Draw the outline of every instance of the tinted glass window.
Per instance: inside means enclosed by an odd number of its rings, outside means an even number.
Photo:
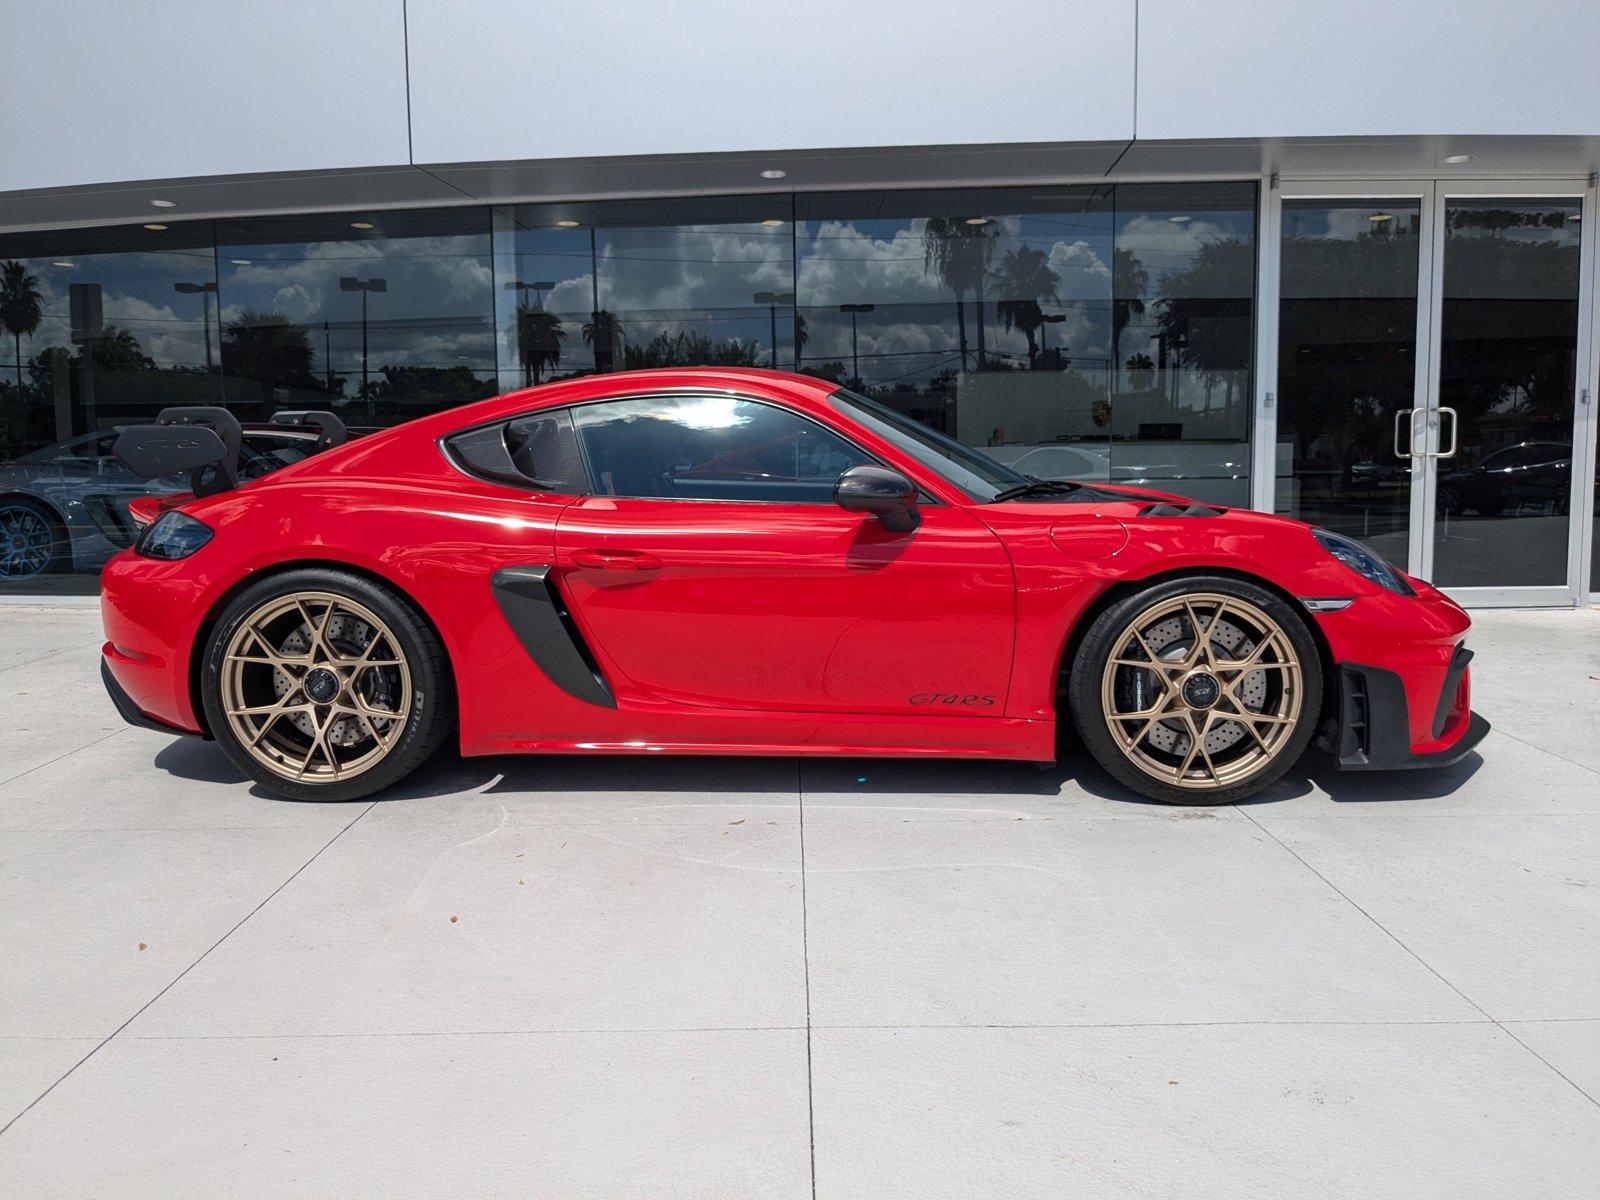
[[[221,324],[219,348],[227,405],[239,415],[263,418],[282,408],[333,409],[349,424],[386,425],[496,393],[495,340],[490,227],[486,209],[467,208],[247,218],[219,221],[215,229],[216,298]],[[173,297],[199,313],[199,297]]]
[[[705,395],[620,400],[576,408],[574,418],[596,492],[607,495],[675,499],[831,503],[833,486],[843,471],[872,461],[865,453],[823,427],[799,415],[777,407],[727,396]]]
[[[805,334],[795,321],[792,204],[787,194],[739,197],[690,197],[518,206],[496,210],[495,272],[502,386],[529,386],[560,377],[635,368],[708,365],[794,367],[797,337]]]

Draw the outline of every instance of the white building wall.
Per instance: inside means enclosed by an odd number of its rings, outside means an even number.
[[[790,9],[740,0],[615,0],[587,5],[540,0],[200,0],[139,4],[100,0],[0,1],[0,193],[132,181],[423,164],[888,146],[1095,143],[1118,152],[1131,141],[1500,134],[1600,136],[1600,4],[1595,0],[1332,0],[1319,4],[1266,0],[932,0],[814,0]]]
[[[0,192],[132,180],[401,164],[408,162],[404,33],[401,0],[144,0],[0,0]]]
[[[1138,139],[1284,138],[1401,135],[1600,135],[1600,0],[1325,0],[1139,0]]]
[[[748,0],[616,0],[603,4],[558,3],[553,0],[409,0],[413,139],[416,162],[908,145],[1127,140],[1133,135],[1134,0],[1015,0],[993,8],[969,0],[810,0],[795,6],[752,5]]]

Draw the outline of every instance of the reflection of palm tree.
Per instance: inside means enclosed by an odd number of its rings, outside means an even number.
[[[1149,285],[1149,276],[1141,261],[1130,249],[1116,249],[1114,253],[1112,322],[1113,366],[1120,361],[1120,337],[1134,316],[1143,315],[1146,309],[1143,296]]]
[[[42,321],[42,295],[37,286],[37,280],[19,260],[9,260],[0,265],[0,323],[14,338],[18,395],[20,401],[23,385],[20,340],[23,335],[31,336]]]
[[[545,369],[553,369],[559,365],[561,358],[561,345],[568,336],[559,317],[538,305],[524,302],[517,307],[516,324],[518,336],[518,350],[524,373],[524,387],[540,383]]]
[[[1036,333],[1045,321],[1040,300],[1058,301],[1059,275],[1049,268],[1045,251],[1022,246],[1007,253],[995,275],[995,285],[1008,298],[997,301],[996,310],[1008,332],[1015,328],[1022,331],[1027,341],[1030,370],[1037,365],[1038,347]]]
[[[281,386],[319,391],[324,383],[311,373],[314,351],[307,328],[292,322],[282,313],[245,309],[224,326],[221,358],[225,374],[230,377],[251,379],[261,383],[264,410],[271,412],[274,389]]]
[[[613,369],[617,344],[624,330],[615,313],[601,309],[592,313],[591,321],[584,324],[581,331],[584,344],[593,347],[595,367],[598,372],[608,372]]]
[[[962,367],[966,369],[968,356],[964,301],[967,291],[975,292],[978,320],[978,362],[981,370],[986,358],[983,318],[983,285],[994,250],[997,229],[993,223],[969,224],[965,219],[929,218],[923,230],[925,270],[933,272],[955,293],[959,343]]]
[[[1225,388],[1225,407],[1231,412],[1237,388],[1241,386],[1250,358],[1249,294],[1253,283],[1254,244],[1234,236],[1204,242],[1186,267],[1168,273],[1163,280],[1157,318],[1158,335],[1175,365],[1191,366],[1206,386],[1206,409],[1210,408],[1211,389],[1219,381]]]
[[[1147,390],[1154,376],[1155,362],[1149,355],[1144,353],[1135,353],[1126,360],[1125,366],[1127,370],[1131,387],[1137,391]]]
[[[801,354],[810,340],[810,336],[807,330],[807,324],[803,315],[796,311],[793,323],[796,352],[796,358],[797,370]]]
[[[92,352],[94,363],[100,367],[113,370],[141,370],[154,368],[154,360],[144,352],[136,336],[130,331],[107,323],[103,328],[101,336],[88,349]]]

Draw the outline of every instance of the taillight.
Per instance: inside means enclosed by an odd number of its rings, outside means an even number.
[[[213,530],[202,522],[179,511],[169,511],[162,514],[143,530],[135,546],[136,553],[149,558],[173,560],[186,558],[202,548],[213,536]]]

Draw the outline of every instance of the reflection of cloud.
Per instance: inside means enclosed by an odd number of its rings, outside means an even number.
[[[1196,219],[1183,223],[1173,223],[1164,214],[1134,216],[1122,225],[1118,237],[1118,248],[1132,250],[1150,275],[1150,295],[1159,292],[1160,278],[1168,273],[1188,267],[1201,247],[1207,242],[1251,236],[1248,223],[1242,226],[1236,222],[1220,223],[1204,219]]]
[[[204,366],[204,332],[200,296],[182,297],[193,302],[193,309],[180,314],[168,303],[156,303],[118,287],[116,283],[102,282],[102,315],[106,324],[128,331],[136,338],[143,352],[164,368],[176,365],[200,367]],[[33,270],[41,296],[41,322],[30,338],[23,339],[23,358],[30,359],[49,346],[68,347],[77,352],[71,340],[70,307],[65,281],[58,288],[56,271]],[[153,288],[171,289],[171,274],[164,272],[150,283]],[[97,282],[92,271],[78,270],[68,282]],[[80,259],[86,265],[94,260]]]
[[[787,228],[776,233],[766,226],[691,226],[602,231],[596,247],[600,307],[619,314],[629,343],[642,345],[661,332],[676,333],[687,325],[703,327],[710,335],[726,340],[736,335],[768,342],[765,309],[754,305],[753,294],[763,291],[779,293],[794,290]],[[541,234],[520,244],[516,267],[523,280],[548,279],[557,285],[544,297],[547,309],[585,319],[595,304],[586,233],[569,236]],[[711,322],[712,313],[733,316],[733,321]]]
[[[756,291],[799,292],[808,339],[803,355],[806,362],[850,361],[851,319],[837,310],[841,303],[871,303],[878,307],[858,320],[863,373],[873,380],[924,376],[959,363],[959,340],[954,294],[926,266],[922,220],[867,223],[834,219],[801,226],[796,266],[791,268],[789,230],[722,225],[601,231],[596,243],[601,306],[619,315],[629,344],[641,345],[659,333],[695,328],[716,339],[770,342],[769,313],[752,299]],[[1045,332],[1049,345],[1103,359],[1109,339],[1110,271],[1103,257],[1084,240],[1058,241],[1022,236],[1020,220],[999,218],[994,263],[1013,247],[1026,244],[1043,250],[1060,279],[1061,303],[1045,307],[1068,318]],[[542,232],[522,237],[515,270],[523,280],[547,279],[556,285],[544,296],[547,309],[561,314],[575,336],[593,305],[587,234],[564,237]],[[1026,339],[1019,331],[1005,332],[991,293],[983,309],[986,345],[993,356],[1020,363],[1026,359]],[[978,312],[974,296],[965,301],[969,352],[976,351]],[[780,311],[778,336],[785,360],[793,353],[787,311]],[[562,358],[576,365],[586,355],[574,336]]]
[[[453,365],[464,355],[476,369],[493,367],[493,350],[488,325],[492,302],[492,276],[487,239],[473,236],[442,236],[258,247],[221,247],[220,257],[250,258],[249,266],[223,265],[219,293],[224,324],[237,320],[245,309],[276,312],[316,333],[324,320],[335,326],[330,337],[336,369],[347,370],[359,361],[360,295],[341,291],[341,277],[385,278],[388,290],[369,298],[371,360],[375,369],[381,365]],[[320,362],[323,339],[312,337]]]

